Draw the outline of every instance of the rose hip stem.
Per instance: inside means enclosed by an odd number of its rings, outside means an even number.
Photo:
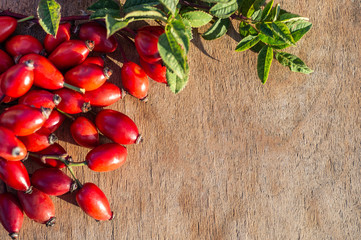
[[[126,55],[123,48],[121,44],[118,44],[118,46],[121,52],[122,57],[124,61],[124,63],[125,63],[129,62],[127,58],[126,59]]]
[[[71,158],[68,154],[58,155],[43,155],[41,156],[35,153],[29,153],[30,156],[36,157],[42,159],[42,161],[45,161],[45,159],[53,159],[58,160],[64,163],[67,168],[71,174],[78,187],[81,188],[82,186],[81,182],[79,181],[73,171],[72,166],[82,166],[86,165],[86,162],[72,162],[67,159],[71,159]]]
[[[71,115],[67,113],[66,113],[61,110],[57,108],[55,108],[56,110],[65,116],[73,121],[76,119]]]

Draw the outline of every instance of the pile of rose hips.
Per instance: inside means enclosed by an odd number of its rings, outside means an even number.
[[[135,45],[140,57],[142,67],[125,59],[121,72],[121,90],[118,86],[107,81],[113,72],[104,65],[104,59],[98,56],[88,57],[91,51],[106,53],[115,51],[119,44],[115,37],[106,38],[106,29],[100,22],[83,22],[78,31],[78,40],[70,39],[70,23],[61,23],[56,38],[48,34],[42,44],[38,39],[28,35],[11,36],[16,29],[18,21],[12,17],[2,16],[0,20],[0,43],[4,43],[4,51],[0,49],[0,103],[10,105],[0,116],[0,178],[6,184],[4,193],[0,194],[0,221],[13,239],[17,239],[23,220],[23,211],[34,221],[51,226],[55,223],[55,208],[49,195],[57,196],[76,191],[76,201],[83,211],[97,220],[109,220],[113,218],[107,198],[101,190],[93,183],[81,184],[72,171],[72,166],[88,166],[91,170],[99,172],[111,171],[120,167],[126,161],[127,151],[123,145],[140,143],[141,138],[136,125],[129,117],[117,111],[104,109],[96,114],[95,123],[85,117],[71,115],[90,111],[91,107],[106,107],[116,102],[124,96],[123,89],[138,99],[146,99],[149,85],[147,76],[161,83],[166,83],[166,67],[164,67],[157,48],[158,37],[165,31],[159,26],[148,26],[138,29],[135,39]],[[74,162],[63,147],[56,143],[57,138],[54,133],[67,117],[73,120],[69,131],[77,144],[92,150],[87,154],[84,162]],[[47,167],[36,170],[30,177],[22,161],[28,158]],[[99,132],[114,143],[99,144]],[[68,168],[73,178],[71,178],[61,171],[64,166]],[[17,190],[17,195],[6,191],[7,186]]]

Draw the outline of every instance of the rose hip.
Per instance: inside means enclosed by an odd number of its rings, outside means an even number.
[[[97,56],[94,56],[86,58],[84,62],[81,64],[93,64],[97,65],[101,67],[104,67],[105,63],[104,65],[104,61],[103,57]]]
[[[78,204],[84,212],[93,218],[97,220],[111,220],[113,217],[113,213],[111,212],[109,203],[105,195],[95,184],[91,183],[85,183],[82,187],[76,194],[76,200]]]
[[[13,56],[13,57],[15,59],[15,63],[21,56],[31,53],[41,54],[43,47],[39,40],[29,35],[15,35],[10,39],[6,42],[5,46],[6,52]]]
[[[72,90],[63,88],[63,89],[58,90],[54,91],[54,93],[59,95],[62,99],[61,103],[56,107],[60,110],[66,113],[71,114],[75,114],[83,112],[84,113],[90,111],[91,109],[90,103],[85,100],[82,94],[79,93]]]
[[[84,90],[74,87],[64,82],[64,77],[60,71],[46,58],[40,55],[36,54],[29,54],[22,57],[19,61],[21,63],[30,60],[30,59],[34,61],[34,85],[43,88],[50,90],[54,90],[59,89],[65,87],[79,91],[84,93]]]
[[[164,29],[162,27],[158,26],[147,26],[139,29],[137,34],[135,38],[135,44],[137,51],[141,58],[142,58],[147,62],[152,63],[161,60],[158,49],[158,40],[160,35],[164,33]]]
[[[89,168],[94,171],[101,172],[111,171],[117,169],[125,163],[127,155],[127,149],[121,145],[114,143],[106,143],[108,144],[103,144],[93,149],[87,154],[86,158],[86,162]]]
[[[130,94],[135,97],[139,99],[144,99],[147,97],[149,85],[149,81],[147,76],[143,69],[140,66],[133,62],[125,62],[121,70],[121,77],[123,88]]]
[[[122,91],[115,85],[111,83],[107,82],[104,83],[104,84],[97,89],[92,91],[86,91],[84,95],[83,94],[85,101],[89,101],[92,106],[101,107],[105,107],[110,105],[116,102],[120,99],[122,98]]]
[[[12,58],[4,51],[0,49],[0,73],[2,73],[9,69],[10,67],[14,65],[14,62]]]
[[[56,131],[59,128],[66,118],[65,115],[64,115],[59,112],[55,110],[53,110],[50,115],[48,119],[46,120],[42,126],[37,132],[48,132],[52,133]]]
[[[35,221],[46,225],[47,226],[53,226],[55,223],[55,208],[53,203],[50,197],[46,194],[35,188],[33,188],[33,192],[30,194],[18,191],[17,194],[24,211],[29,218]]]
[[[7,16],[1,16],[0,19],[0,43],[7,39],[16,29],[17,25],[17,21],[15,18]]]
[[[1,158],[0,159],[0,176],[1,180],[5,182],[6,184],[7,185],[17,190],[22,191],[31,192],[30,182],[28,173],[24,165],[21,161],[6,161],[5,159]]]
[[[9,236],[13,239],[17,239],[19,235],[20,234],[18,234],[22,226],[23,220],[23,211],[18,199],[17,198],[14,194],[10,193],[2,193],[4,194],[0,194],[0,221],[4,228],[9,232]]]
[[[88,119],[84,117],[79,117],[71,124],[70,131],[72,136],[75,141],[76,142],[81,146],[89,148],[93,148],[99,145],[99,136],[98,131],[94,123],[93,123]]]
[[[65,81],[69,84],[85,89],[85,91],[90,91],[94,90],[98,88],[105,83],[106,80],[111,76],[112,72],[109,68],[103,68],[97,65],[93,64],[81,64],[69,70],[65,75]]]
[[[15,136],[13,132],[3,127],[0,127],[0,137],[1,141],[0,148],[0,157],[1,157],[9,161],[17,161],[21,160],[25,158],[27,154],[27,150],[24,144]]]
[[[80,64],[84,61],[90,52],[94,47],[94,42],[92,41],[71,40],[62,43],[51,53],[48,59],[60,70],[65,70]]]
[[[64,168],[65,166],[65,164],[58,160],[54,159],[47,158],[41,159],[44,156],[53,155],[51,156],[58,155],[56,156],[62,155],[66,155],[67,153],[65,149],[60,145],[58,143],[54,143],[54,144],[41,151],[37,152],[36,157],[35,155],[29,156],[29,159],[33,160],[40,164],[51,167],[58,168]]]
[[[60,103],[61,99],[60,95],[54,94],[45,90],[32,90],[20,98],[18,102],[19,104],[23,104],[28,106],[32,106],[36,108],[40,108],[41,107],[53,109]]]
[[[58,46],[63,42],[70,40],[70,32],[71,24],[67,22],[66,23],[60,24],[58,29],[56,37],[50,34],[47,34],[44,40],[44,46],[48,54],[49,53],[50,53]]]
[[[167,69],[165,65],[164,67],[162,63],[162,60],[153,63],[149,63],[140,58],[140,63],[144,71],[149,77],[155,81],[160,82],[158,83],[163,83],[167,84],[166,73]]]
[[[102,133],[113,141],[120,144],[132,144],[139,143],[142,137],[139,133],[136,125],[129,117],[124,114],[114,110],[107,109],[101,111],[97,114],[95,122],[98,129]]]
[[[107,31],[105,27],[100,24],[96,22],[89,22],[82,24],[79,31],[79,38],[82,40],[93,40],[95,45],[93,50],[97,52],[114,52],[116,49],[118,44],[116,38],[113,36],[109,36],[111,37],[107,38]]]
[[[58,139],[55,134],[45,130],[44,130],[40,132],[38,131],[32,134],[25,136],[20,136],[19,138],[24,144],[29,152],[38,152],[46,148],[55,143]]]
[[[77,186],[70,177],[60,170],[56,168],[42,168],[37,170],[32,174],[31,178],[31,182],[34,187],[43,192],[49,195],[58,196],[62,195],[70,191],[74,191]]]
[[[29,60],[19,64],[13,66],[7,70],[4,74],[2,78],[1,85],[2,92],[7,96],[14,98],[20,97],[24,95],[25,93],[29,91],[33,84],[34,78],[34,62],[31,60]]]
[[[51,109],[43,108],[39,109],[27,106],[22,104],[18,104],[7,109],[0,115],[0,126],[3,126],[14,132],[15,136],[24,136],[29,135],[35,132],[40,129],[46,120],[50,116]]]

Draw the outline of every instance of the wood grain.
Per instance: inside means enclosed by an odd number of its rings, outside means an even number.
[[[110,173],[97,174],[81,168],[75,170],[82,182],[93,182],[104,190],[116,215],[114,221],[97,223],[75,206],[74,196],[69,195],[61,198],[53,198],[57,209],[57,224],[51,229],[26,219],[21,234],[20,239],[197,239],[360,239],[361,205],[361,148],[360,109],[361,91],[359,62],[361,58],[360,39],[361,1],[333,1],[290,0],[277,2],[283,7],[303,16],[309,16],[314,25],[313,30],[291,50],[316,71],[308,76],[290,72],[278,64],[272,66],[269,80],[264,87],[257,78],[255,53],[233,53],[238,38],[233,30],[221,40],[208,42],[195,35],[190,51],[191,78],[186,90],[174,96],[165,86],[151,82],[150,101],[146,104],[128,96],[111,107],[127,114],[135,121],[146,139],[141,145],[128,147],[129,155],[127,162],[121,169]],[[37,1],[19,1],[1,0],[0,8],[34,15]],[[58,131],[61,143],[79,161],[85,158],[87,150],[76,146],[67,131]],[[59,0],[64,15],[77,14],[93,1],[71,1]],[[45,35],[36,27],[28,29],[22,24],[17,33],[29,33],[42,39]],[[110,81],[119,83],[120,71],[110,59],[108,63],[115,72]],[[122,43],[131,59],[137,61],[134,49],[127,41]],[[120,52],[108,55],[113,59],[120,60]],[[1,239],[7,239],[5,231],[0,231]]]

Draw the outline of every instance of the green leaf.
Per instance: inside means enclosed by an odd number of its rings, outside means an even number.
[[[183,18],[183,22],[185,26],[186,32],[186,33],[188,36],[189,40],[192,40],[193,38],[192,28],[191,24],[187,19]]]
[[[243,22],[240,22],[239,27],[239,32],[242,37],[245,37],[249,35],[258,35],[258,33],[252,26],[247,23]]]
[[[92,13],[90,17],[91,20],[96,19],[105,19],[107,15],[111,16],[115,18],[119,18],[120,16],[120,7],[117,3],[112,0],[99,0],[88,8],[87,10],[91,11]]]
[[[251,18],[253,21],[257,21],[261,20],[261,18],[263,11],[262,9],[260,9],[256,10],[252,15]]]
[[[312,27],[312,23],[308,22],[301,22],[292,29],[291,33],[293,37],[295,42],[299,41]]]
[[[272,62],[273,56],[273,49],[270,47],[266,45],[261,50],[258,56],[257,67],[257,69],[258,75],[263,84],[265,84],[268,78]]]
[[[274,0],[271,0],[265,7],[263,10],[263,11],[261,19],[264,20],[267,18],[271,11],[274,3]]]
[[[119,18],[120,16],[120,12],[119,10],[111,9],[99,9],[91,14],[90,18],[91,20],[98,19],[105,19],[107,15],[111,16],[115,18]]]
[[[274,38],[272,38],[262,33],[261,33],[258,35],[261,41],[272,46],[282,46],[286,44],[288,45],[286,46],[290,46],[291,45],[284,42],[284,41],[277,36]]]
[[[105,21],[106,23],[107,34],[107,38],[108,38],[115,33],[121,29],[127,27],[128,23],[128,21],[124,20],[120,20],[116,19],[109,15],[106,15]]]
[[[166,66],[172,70],[179,78],[183,79],[187,76],[188,72],[187,73],[188,69],[187,57],[184,50],[177,42],[177,41],[170,31],[168,26],[167,28],[166,26],[165,33],[160,36],[159,38],[158,45],[158,49],[161,57]]]
[[[176,40],[179,45],[184,49],[186,54],[187,54],[189,50],[190,40],[187,33],[186,27],[180,15],[177,15],[175,18],[171,19],[168,23],[169,28],[168,28]]]
[[[261,32],[262,33],[267,36],[271,38],[274,38],[273,30],[271,28],[268,24],[262,23],[259,28]]]
[[[286,25],[284,23],[280,22],[272,22],[271,26],[274,33],[287,43],[293,45],[295,44],[295,42],[292,36],[290,31]]]
[[[202,0],[203,2],[214,3],[227,3],[233,0]]]
[[[301,59],[296,56],[289,53],[283,52],[277,52],[275,56],[278,62],[279,62],[284,66],[290,67],[289,68],[290,70],[294,72],[298,72],[306,74],[309,74],[313,72],[313,70],[312,70],[308,67],[306,65]]]
[[[252,0],[248,2],[253,2],[248,11],[247,13],[246,11],[246,16],[248,17],[252,16],[254,12],[260,9],[261,7],[265,2],[265,0]]]
[[[139,10],[130,12],[129,13],[125,15],[124,19],[129,20],[127,21],[142,20],[158,20],[162,21],[167,22],[167,16],[160,10],[154,7],[149,7],[151,6],[145,7],[144,5],[141,9],[140,7]]]
[[[61,7],[55,0],[40,0],[37,10],[39,21],[40,24],[46,33],[56,36],[58,29],[61,17],[60,11]]]
[[[236,51],[240,52],[245,50],[249,49],[257,44],[260,40],[258,36],[254,36],[250,35],[241,40],[238,44],[235,50]]]
[[[222,3],[220,2],[213,6],[209,11],[211,14],[219,18],[227,18],[231,16],[238,8],[238,5],[237,0],[232,0],[226,3]]]
[[[187,75],[185,78],[180,78],[175,74],[168,68],[166,73],[167,81],[169,87],[172,92],[177,94],[178,93],[182,90],[183,90],[187,83],[189,79]]]
[[[112,0],[100,0],[98,1],[86,9],[89,11],[95,11],[93,12],[103,9],[114,9],[119,11],[120,10],[120,6],[115,2]]]
[[[176,0],[159,0],[159,2],[163,4],[163,6],[167,8],[173,15],[175,15],[178,2],[180,1]]]
[[[156,0],[126,0],[126,1],[123,6],[123,10],[127,12],[129,12],[129,9],[135,7],[145,5],[150,6],[154,6],[159,4],[160,2]]]
[[[192,27],[196,27],[197,28],[202,26],[205,25],[211,21],[213,17],[209,14],[203,11],[189,11],[191,12],[187,12],[182,15],[183,18],[188,20],[190,23]]]
[[[277,21],[278,17],[279,19],[280,11],[280,4],[277,4],[272,10],[269,16],[271,21]]]
[[[140,5],[136,5],[125,8],[123,6],[123,12],[126,14],[133,11],[136,11],[149,8],[152,7],[153,7],[159,4],[159,2],[154,2],[153,0],[153,2],[138,4]]]
[[[217,39],[225,35],[227,32],[230,25],[230,21],[227,17],[226,19],[218,19],[206,32],[202,34],[202,37],[206,40],[212,40]]]
[[[305,17],[302,17],[296,14],[288,13],[289,12],[282,14],[281,14],[279,19],[280,21],[285,23],[288,22],[300,21],[300,20],[304,21],[308,21],[309,19]]]

